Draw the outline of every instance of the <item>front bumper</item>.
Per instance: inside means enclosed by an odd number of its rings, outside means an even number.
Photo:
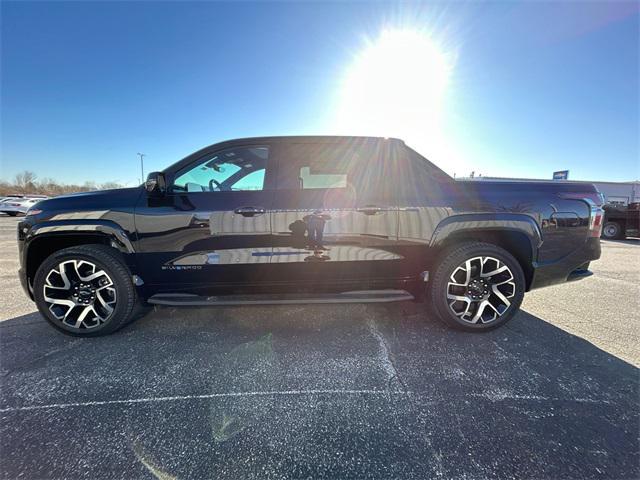
[[[33,293],[31,290],[26,273],[26,271],[22,268],[18,269],[18,274],[21,285],[23,289],[27,295],[31,300],[34,300]]]
[[[601,255],[600,239],[595,237],[588,238],[583,246],[565,257],[559,260],[542,264],[534,264],[534,271],[530,289],[534,289],[561,283],[583,279],[594,274],[589,269],[589,265],[591,261],[599,259]]]
[[[18,272],[18,276],[23,289],[27,295],[32,300],[34,300],[33,292],[30,284],[27,272],[25,242],[27,234],[31,226],[31,222],[28,216],[17,224],[17,238],[19,262],[20,266]]]

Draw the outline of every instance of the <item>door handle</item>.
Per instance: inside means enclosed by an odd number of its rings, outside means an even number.
[[[391,210],[391,209],[387,207],[383,207],[372,205],[369,205],[357,208],[357,211],[366,215],[377,215],[375,214],[386,212]]]
[[[197,227],[207,227],[210,225],[210,221],[209,214],[201,214],[195,213],[191,219],[190,226]]]
[[[246,217],[251,217],[264,214],[267,211],[263,207],[246,206],[240,207],[234,210],[234,213],[242,215]]]

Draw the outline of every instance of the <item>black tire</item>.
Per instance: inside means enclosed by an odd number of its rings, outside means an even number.
[[[503,325],[517,313],[523,300],[525,288],[525,279],[523,271],[519,263],[509,252],[495,245],[481,242],[469,242],[459,244],[444,252],[442,261],[437,265],[427,293],[427,300],[431,309],[438,319],[451,327],[472,332],[485,332]],[[466,271],[482,270],[486,264],[488,268],[497,267],[492,271],[497,271],[500,265],[508,267],[505,271],[492,277],[472,276],[477,279],[478,285],[473,285],[473,280],[469,281],[469,286],[457,286],[456,281],[449,285],[451,277],[455,273],[454,278],[464,277],[465,281],[473,275],[466,276]],[[463,319],[467,314],[465,309],[473,310],[471,314],[480,310],[480,305],[484,300],[473,300],[469,292],[471,288],[477,289],[478,298],[483,299],[492,304],[499,303],[498,309],[486,304],[475,323],[471,323],[475,315],[467,320]],[[449,293],[468,298],[464,301],[453,300],[447,297]],[[492,279],[500,291],[501,298],[494,294]],[[455,315],[453,309],[463,311],[462,316]],[[466,261],[472,259],[470,270],[466,268]],[[509,281],[500,285],[510,274]],[[508,305],[501,299],[506,298]],[[492,320],[488,317],[497,316]],[[496,310],[502,310],[500,314]]]
[[[606,239],[619,239],[623,237],[622,233],[622,229],[621,225],[617,222],[613,221],[607,221],[604,225],[602,231],[602,237]]]
[[[110,247],[102,245],[85,245],[63,249],[54,253],[42,262],[34,277],[34,294],[37,307],[46,320],[56,328],[64,333],[75,336],[90,337],[106,335],[115,332],[137,317],[138,308],[141,303],[139,299],[129,270],[118,252]],[[94,318],[98,325],[87,328],[83,321],[78,328],[69,325],[58,318],[49,308],[53,306],[45,300],[45,283],[52,270],[58,268],[62,262],[71,260],[89,262],[105,272],[110,281],[110,285],[115,292],[115,306],[102,323]],[[63,298],[70,289],[60,289]],[[62,279],[60,275],[54,273],[52,277]]]
[[[8,215],[14,217],[18,215],[18,212],[6,212]]]

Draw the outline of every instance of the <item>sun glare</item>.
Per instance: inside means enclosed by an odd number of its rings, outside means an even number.
[[[383,136],[393,136],[420,143],[438,136],[441,128],[443,105],[453,66],[451,56],[444,52],[427,33],[416,30],[385,30],[375,41],[369,42],[362,52],[358,54],[344,77],[339,97],[337,125],[343,133]]]

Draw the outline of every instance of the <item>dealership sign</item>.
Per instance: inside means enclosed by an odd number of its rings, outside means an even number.
[[[569,171],[567,170],[563,171],[559,171],[553,172],[553,180],[567,180],[568,178]]]

